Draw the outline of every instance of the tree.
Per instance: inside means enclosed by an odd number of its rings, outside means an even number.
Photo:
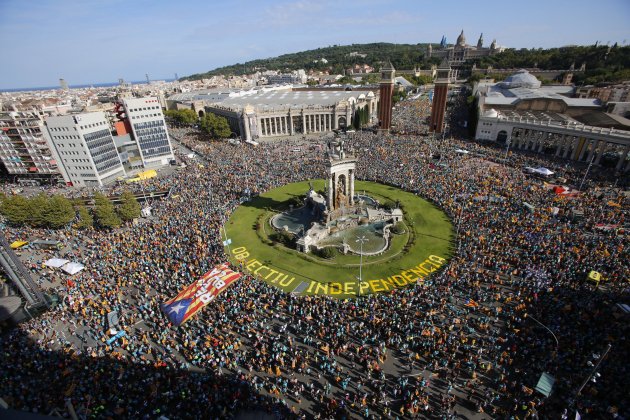
[[[93,218],[91,214],[87,208],[83,205],[81,205],[78,209],[79,220],[77,224],[77,228],[82,229],[86,229],[93,226]]]
[[[60,195],[54,195],[48,199],[41,215],[45,225],[54,229],[62,228],[72,221],[75,216],[75,212],[70,201],[66,198]]]
[[[138,217],[141,215],[141,207],[136,198],[130,191],[124,191],[121,196],[121,204],[118,209],[118,214],[123,221],[128,221]]]
[[[47,220],[45,215],[45,211],[47,207],[48,203],[48,199],[46,195],[41,193],[33,197],[28,200],[28,214],[27,223],[34,227],[45,227],[47,224]]]
[[[202,117],[200,125],[202,130],[207,133],[213,138],[217,139],[222,138],[228,138],[232,132],[229,126],[227,119],[225,117],[214,115],[216,114],[208,113]]]
[[[94,213],[96,221],[100,227],[107,228],[112,228],[120,226],[122,222],[116,213],[113,205],[109,199],[104,195],[102,193],[96,192],[94,196],[95,207],[94,208]]]
[[[198,121],[198,117],[196,113],[191,109],[182,109],[180,110],[169,110],[165,111],[164,115],[173,119],[176,123],[184,125],[189,125],[193,124]]]
[[[20,195],[12,195],[4,199],[0,208],[2,214],[11,225],[22,225],[28,220],[29,214],[29,200]]]

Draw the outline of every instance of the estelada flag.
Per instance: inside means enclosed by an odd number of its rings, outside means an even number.
[[[177,296],[162,304],[162,310],[174,325],[178,326],[186,321],[214,299],[223,291],[235,281],[241,277],[241,273],[231,270],[226,262],[224,264],[217,266],[202,276],[194,283],[182,290]]]
[[[472,299],[468,299],[467,303],[464,304],[464,306],[468,307],[475,308],[479,307],[479,304],[473,300]]]

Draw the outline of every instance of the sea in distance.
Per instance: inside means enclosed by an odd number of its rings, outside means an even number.
[[[61,89],[59,85],[55,86],[41,87],[15,88],[8,89],[0,88],[0,92],[19,92],[38,91],[57,90]],[[118,86],[120,82],[109,82],[107,83],[95,83],[91,84],[71,85],[68,87],[71,89],[80,89],[94,87],[111,87]],[[143,84],[147,84],[146,80],[142,81],[135,81],[127,82],[133,85]],[[174,79],[158,79],[161,81],[168,81],[166,82],[174,81]]]

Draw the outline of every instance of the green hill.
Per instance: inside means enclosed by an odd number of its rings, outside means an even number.
[[[197,80],[216,75],[237,75],[250,74],[257,71],[274,70],[285,72],[301,69],[310,70],[329,70],[334,74],[344,74],[344,69],[356,64],[367,64],[378,69],[382,62],[390,60],[396,69],[411,69],[415,67],[427,69],[433,64],[439,64],[440,58],[425,59],[426,44],[371,43],[367,44],[337,45],[300,52],[285,54],[275,57],[250,61],[222,67],[206,72],[185,77],[180,80]],[[575,73],[573,81],[577,84],[597,84],[626,80],[630,80],[630,46],[571,46],[547,49],[508,49],[497,55],[480,58],[475,61],[478,68],[485,68],[490,65],[494,68],[519,68],[536,67],[553,70],[567,69],[574,63],[577,70],[584,62],[586,66],[586,73]],[[466,75],[473,63],[471,60],[459,74]],[[355,52],[362,55],[350,55]],[[436,49],[438,44],[433,44]]]
[[[546,70],[558,70],[569,69],[573,63],[577,71],[584,62],[586,66],[586,72],[574,74],[573,82],[577,85],[584,84],[598,84],[608,82],[616,82],[630,79],[630,46],[619,47],[615,44],[614,46],[574,46],[546,49],[508,49],[499,54],[475,60],[478,68],[486,68],[490,65],[494,68],[517,68],[536,67]]]
[[[184,80],[197,80],[216,75],[237,75],[250,74],[256,71],[272,70],[289,71],[300,69],[311,70],[323,70],[332,69],[332,73],[343,74],[344,69],[356,64],[367,64],[377,68],[383,61],[390,60],[395,68],[410,69],[417,65],[423,65],[429,68],[430,64],[424,61],[424,53],[428,44],[408,44],[373,43],[369,44],[355,44],[343,46],[336,45],[312,50],[286,54],[271,58],[259,59],[218,68],[204,73],[196,74],[180,79]],[[350,56],[354,52],[361,54],[366,54],[365,58],[358,56]],[[328,62],[321,62],[322,57]]]

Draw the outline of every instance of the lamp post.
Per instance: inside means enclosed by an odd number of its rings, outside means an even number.
[[[531,319],[535,322],[547,330],[553,337],[556,343],[556,349],[554,358],[557,357],[558,350],[559,344],[558,340],[556,336],[551,329],[529,314],[527,314],[524,316]]]
[[[358,239],[355,241],[360,243],[360,261],[359,282],[359,287],[358,292],[359,298],[361,293],[362,273],[362,269],[363,249],[363,243],[369,241],[364,235],[356,238]]]
[[[601,363],[607,355],[612,347],[610,343],[607,346],[606,350],[602,356],[601,356],[591,372],[590,373],[577,391],[576,396],[576,400],[585,386],[597,372],[598,369]]]
[[[591,167],[593,163],[595,157],[595,153],[593,153],[593,154],[590,161],[583,178],[580,184],[578,191],[581,191],[584,183]]]
[[[506,150],[504,159],[507,160],[509,150],[511,143],[511,139],[508,139],[506,142]]]

